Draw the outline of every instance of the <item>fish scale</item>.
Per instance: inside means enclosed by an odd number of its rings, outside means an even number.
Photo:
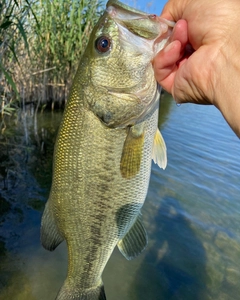
[[[152,157],[162,168],[166,167],[166,150],[164,142],[157,128],[159,97],[151,63],[153,51],[152,29],[156,27],[155,39],[160,37],[161,31],[158,23],[146,14],[141,13],[144,22],[137,31],[138,22],[134,22],[135,13],[138,19],[140,13],[116,1],[110,1],[107,5],[107,9],[92,32],[88,45],[79,65],[56,140],[53,165],[53,178],[50,194],[43,214],[41,228],[41,240],[44,247],[52,251],[65,239],[68,250],[68,270],[66,279],[56,299],[102,300],[106,299],[101,277],[106,264],[116,245],[127,259],[132,259],[142,252],[147,243],[147,236],[140,217],[140,210],[145,200],[149,183]],[[130,19],[125,23],[139,34],[144,28],[144,36],[150,35],[148,56],[145,52],[146,44],[142,56],[136,44],[130,49],[128,42],[122,40],[121,31],[125,20],[121,20],[121,27],[111,14],[115,11],[123,11],[122,16],[133,16],[133,25]],[[101,53],[95,48],[98,37],[102,37],[113,44],[107,52]]]

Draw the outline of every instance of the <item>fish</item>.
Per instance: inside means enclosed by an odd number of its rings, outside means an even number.
[[[56,300],[102,300],[106,299],[102,277],[102,273],[116,245],[127,261],[133,259],[143,251],[147,244],[147,234],[141,219],[141,212],[148,190],[152,160],[165,170],[167,162],[166,144],[158,128],[159,91],[154,75],[152,61],[155,54],[166,45],[171,29],[171,23],[158,17],[132,8],[118,1],[110,0],[106,5],[106,9],[91,33],[87,47],[81,58],[71,89],[57,137],[54,149],[52,183],[48,200],[45,206],[41,222],[41,243],[45,249],[52,251],[62,242],[66,241],[68,252],[68,267],[67,276],[57,295]]]

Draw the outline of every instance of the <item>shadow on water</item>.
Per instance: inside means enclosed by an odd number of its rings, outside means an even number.
[[[149,232],[149,244],[146,255],[137,273],[133,284],[136,295],[131,299],[142,300],[148,299],[161,300],[180,299],[185,300],[200,299],[198,300],[207,299],[204,293],[207,276],[205,270],[206,256],[205,251],[201,243],[195,235],[188,221],[184,215],[184,211],[176,198],[171,196],[165,196],[161,201],[160,209],[158,210],[154,220],[151,220],[152,224],[156,224],[153,230]]]

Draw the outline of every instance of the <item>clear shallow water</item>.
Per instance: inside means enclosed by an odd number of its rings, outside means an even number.
[[[158,300],[181,299],[185,300],[226,299],[240,299],[240,204],[239,196],[240,164],[239,158],[240,146],[239,140],[227,125],[219,112],[213,107],[208,106],[182,105],[178,108],[172,100],[163,99],[161,110],[160,126],[168,148],[168,165],[165,172],[153,164],[149,192],[143,210],[143,220],[149,236],[149,246],[136,260],[126,261],[116,248],[104,272],[103,277],[108,300]],[[41,216],[51,183],[51,165],[54,136],[61,118],[61,113],[38,115],[38,128],[34,130],[34,123],[32,117],[27,117],[25,127],[19,122],[15,124],[9,122],[5,131],[0,138],[0,299],[53,300],[65,277],[67,265],[66,247],[64,243],[51,253],[42,248],[39,241],[39,230]]]

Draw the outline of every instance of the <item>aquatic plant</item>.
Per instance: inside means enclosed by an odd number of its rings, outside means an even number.
[[[68,1],[60,0],[43,0],[37,1],[31,0],[24,0],[20,1],[14,0],[4,0],[0,7],[0,108],[0,113],[11,113],[13,108],[13,102],[17,100],[18,106],[25,106],[30,103],[35,105],[37,109],[51,102],[53,107],[56,102],[60,105],[66,100],[68,93],[71,81],[76,70],[80,56],[84,49],[93,26],[101,13],[102,3],[96,0],[72,0]]]
[[[16,85],[13,78],[13,72],[15,64],[19,64],[18,55],[16,49],[16,47],[20,42],[28,53],[29,49],[26,33],[24,26],[26,19],[29,14],[29,11],[31,11],[31,7],[28,0],[21,1],[11,0],[9,1],[5,0],[0,3],[0,113],[10,114],[14,109],[10,106],[13,99],[17,99],[19,95]]]

